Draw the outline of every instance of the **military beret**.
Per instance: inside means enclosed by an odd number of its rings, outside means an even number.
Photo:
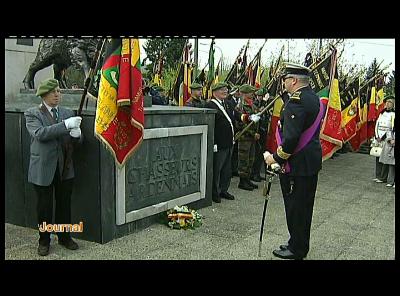
[[[257,89],[254,87],[248,84],[242,84],[244,85],[240,86],[239,91],[243,93],[252,93],[256,91]]]
[[[302,65],[293,63],[287,63],[289,62],[285,63],[282,72],[282,77],[283,77],[290,74],[300,75],[304,75],[308,76],[310,74],[310,70],[309,68]]]
[[[203,87],[201,84],[197,83],[192,83],[190,86],[191,89],[202,89]]]
[[[51,91],[57,87],[59,86],[59,84],[58,80],[51,78],[49,78],[44,80],[40,83],[36,93],[37,96],[41,96]]]
[[[261,88],[255,92],[255,95],[262,96],[264,96],[266,94],[266,90],[263,88]]]
[[[227,87],[228,87],[228,84],[224,82],[220,82],[216,83],[215,85],[213,85],[211,89],[213,90],[211,91],[215,91],[222,88]]]

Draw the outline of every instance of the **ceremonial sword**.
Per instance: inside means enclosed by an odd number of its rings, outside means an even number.
[[[263,216],[262,214],[261,228],[259,240],[259,244],[258,257],[261,257],[262,240],[263,236],[265,218],[266,216],[266,212],[268,201],[270,198],[270,191],[273,178],[278,175],[281,171],[281,167],[276,163],[273,164],[269,166],[265,165],[265,178],[263,190],[263,195],[265,199],[264,201]],[[264,154],[270,154],[267,150]]]

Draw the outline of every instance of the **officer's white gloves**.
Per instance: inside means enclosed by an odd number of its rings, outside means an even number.
[[[268,151],[266,151],[263,153],[263,157],[265,161],[269,155],[270,155],[272,154]]]
[[[78,128],[74,128],[70,130],[70,136],[74,138],[80,138],[81,134],[81,130],[78,126]]]
[[[76,117],[71,117],[67,119],[64,120],[64,125],[65,123],[66,128],[70,130],[70,129],[79,128],[82,120],[83,119],[79,116],[74,116]]]
[[[264,101],[268,101],[269,97],[270,97],[269,93],[266,93],[266,94],[263,98]]]
[[[275,172],[278,172],[281,168],[279,164],[275,162],[271,164],[270,165],[271,169]],[[268,166],[268,160],[267,162],[268,157],[272,157],[272,155],[269,151],[265,151],[263,154],[264,159]]]
[[[254,121],[256,123],[260,120],[260,116],[256,114],[251,114],[253,115],[250,115],[249,119],[252,121]]]

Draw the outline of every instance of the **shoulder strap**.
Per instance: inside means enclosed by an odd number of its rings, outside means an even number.
[[[234,130],[232,122],[230,118],[226,112],[226,111],[223,107],[217,100],[213,98],[212,100],[211,98],[212,103],[213,101],[217,106],[227,119],[229,121],[232,131],[233,137],[234,135]]]

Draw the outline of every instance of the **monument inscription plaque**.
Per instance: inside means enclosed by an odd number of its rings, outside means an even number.
[[[201,138],[200,134],[167,138],[150,139],[143,142],[141,149],[133,156],[133,160],[127,164],[125,169],[126,199],[126,210],[129,211],[135,210],[175,198],[179,196],[186,195],[200,191],[200,171],[201,153],[200,148]]]
[[[116,174],[117,210],[116,221],[118,225],[137,220],[169,209],[176,205],[181,205],[198,200],[205,197],[206,162],[207,156],[207,124],[197,126],[146,129],[143,142],[140,148],[132,157],[123,168],[116,168]]]

